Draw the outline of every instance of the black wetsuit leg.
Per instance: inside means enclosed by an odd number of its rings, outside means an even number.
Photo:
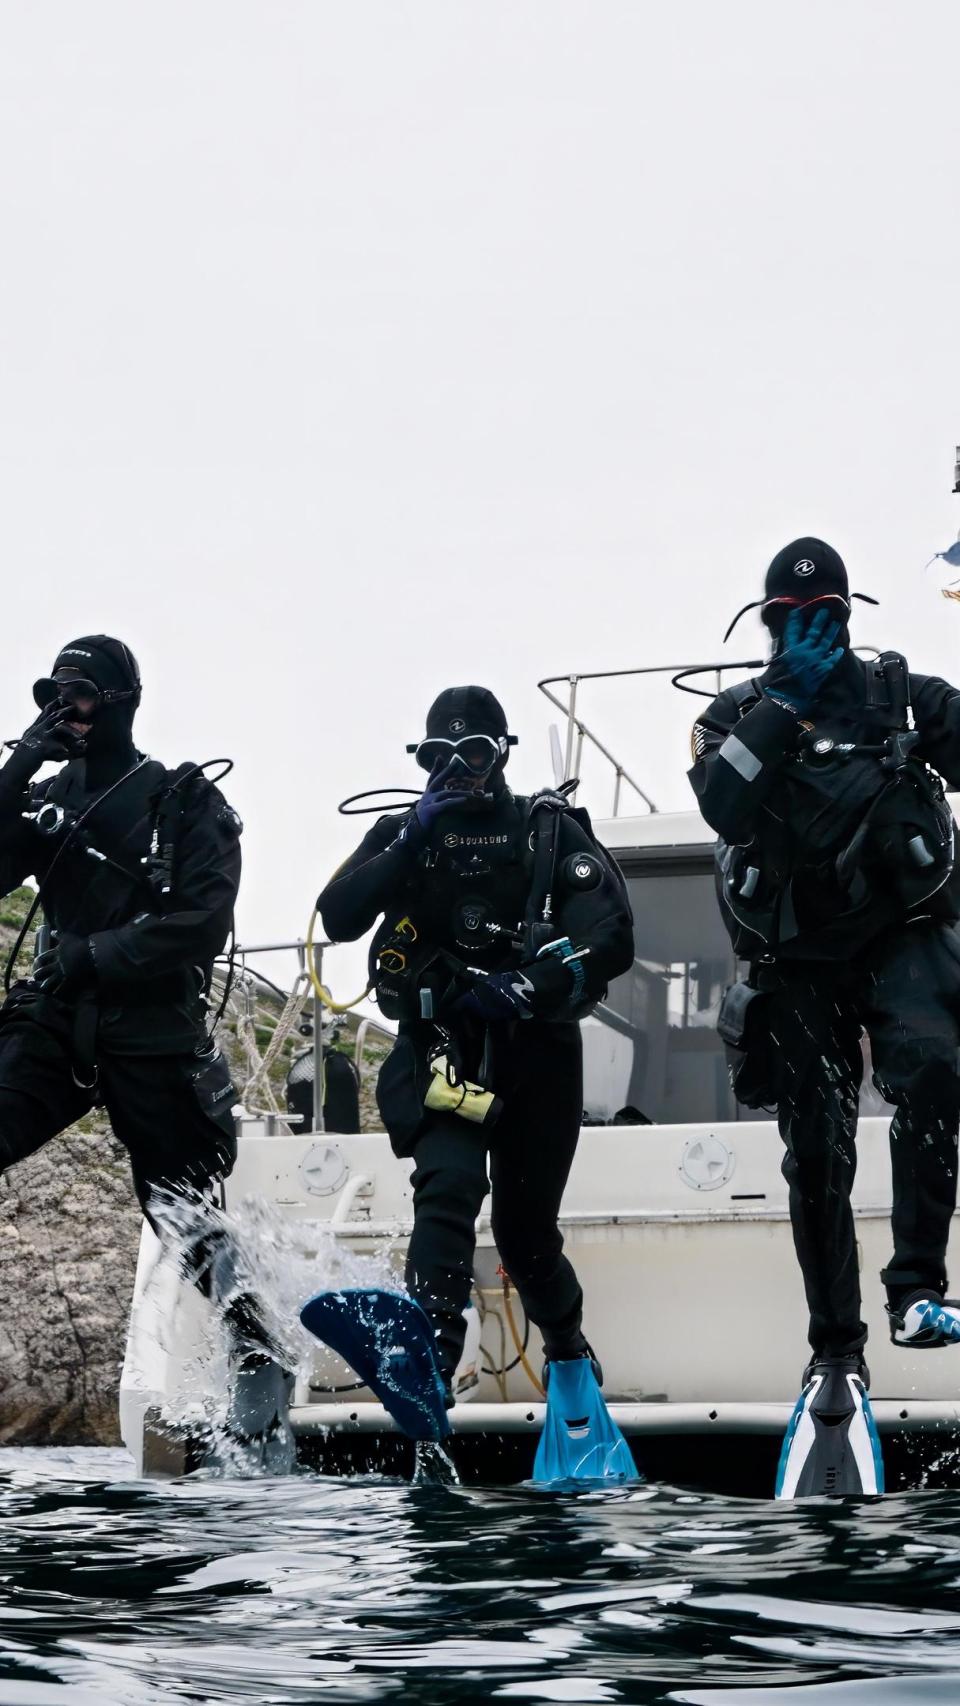
[[[93,1107],[93,1094],[74,1084],[69,1053],[62,1038],[9,1003],[0,1014],[0,1171],[28,1157]]]
[[[527,1313],[543,1333],[548,1351],[574,1345],[580,1331],[582,1293],[556,1222],[580,1131],[582,1115],[582,1059],[578,1026],[527,1021],[491,1029],[489,1069],[484,1077],[504,1100],[504,1112],[490,1132],[453,1114],[429,1114],[413,1149],[414,1226],[406,1266],[406,1282],[434,1322],[441,1370],[447,1379],[454,1373],[462,1351],[465,1329],[463,1311],[469,1301],[475,1248],[475,1223],[488,1189],[488,1142],[494,1236],[502,1262],[517,1288]]]
[[[223,1070],[215,1070],[216,1084],[197,1076],[197,1057],[101,1056],[98,1092],[80,1088],[74,1081],[68,1027],[59,1030],[40,1023],[25,1006],[8,1005],[0,1017],[0,1171],[27,1157],[88,1112],[102,1096],[114,1133],[130,1153],[135,1191],[148,1221],[160,1230],[150,1198],[157,1189],[197,1201],[231,1171],[236,1155],[236,1136],[230,1110],[234,1096],[223,1096],[219,1110],[213,1113],[203,1101],[223,1083]],[[206,1294],[223,1295],[235,1288],[236,1266],[232,1242],[218,1229],[204,1228],[202,1208],[192,1228],[185,1224],[185,1256],[194,1281]]]
[[[871,1044],[875,1083],[895,1109],[890,1132],[893,1185],[893,1257],[882,1277],[894,1307],[911,1291],[927,1287],[943,1296],[947,1284],[946,1251],[957,1194],[957,1138],[960,1121],[960,1075],[957,1068],[960,1045],[960,942],[952,928],[925,921],[906,926],[874,947],[864,959],[858,980],[865,1023]]]
[[[135,1191],[147,1220],[160,1233],[164,1204],[172,1197],[184,1198],[189,1206],[183,1223],[184,1251],[192,1279],[205,1294],[220,1298],[230,1293],[238,1283],[232,1241],[217,1227],[211,1233],[204,1225],[203,1198],[232,1171],[238,1149],[232,1109],[234,1098],[224,1058],[213,1060],[206,1075],[196,1055],[152,1056],[106,1055],[100,1059],[100,1091],[114,1131],[129,1153]]]
[[[413,1150],[414,1227],[408,1249],[405,1278],[409,1290],[422,1304],[434,1324],[440,1368],[445,1379],[451,1379],[459,1362],[465,1335],[463,1312],[470,1299],[475,1245],[475,1222],[488,1188],[485,1135],[480,1127],[452,1114],[430,1114]]]
[[[781,964],[766,1014],[772,1039],[778,1095],[778,1124],[786,1149],[782,1170],[788,1184],[792,1228],[810,1315],[809,1339],[815,1353],[831,1355],[859,1348],[866,1342],[866,1327],[862,1320],[857,1250],[850,1196],[856,1169],[856,1138],[859,1088],[862,1077],[861,1027],[846,974],[831,967],[784,969]]]
[[[543,1334],[547,1356],[575,1354],[581,1326],[583,1294],[572,1265],[564,1253],[557,1218],[582,1127],[582,1042],[577,1024],[545,1024],[529,1021],[510,1027],[509,1042],[494,1054],[494,1083],[506,1102],[503,1116],[491,1135],[492,1229],[502,1263],[519,1293],[526,1313]]]

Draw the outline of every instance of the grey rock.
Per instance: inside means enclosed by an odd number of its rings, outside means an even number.
[[[111,1133],[105,1118],[93,1115],[8,1172],[0,1189],[0,1444],[114,1444],[118,1442],[117,1395],[141,1224],[125,1152]]]

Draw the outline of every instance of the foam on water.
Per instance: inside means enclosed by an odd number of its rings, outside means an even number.
[[[230,1473],[257,1473],[257,1458],[236,1445],[226,1428],[230,1384],[225,1309],[238,1297],[252,1295],[257,1299],[261,1318],[283,1366],[297,1376],[344,1389],[354,1384],[351,1373],[300,1324],[300,1306],[317,1291],[366,1286],[404,1290],[389,1237],[371,1255],[354,1252],[335,1236],[328,1223],[289,1218],[269,1202],[250,1198],[229,1212],[204,1202],[170,1196],[158,1205],[157,1216],[163,1228],[163,1250],[134,1310],[134,1331],[148,1349],[172,1353],[185,1341],[192,1350],[179,1361],[175,1388],[168,1393],[162,1419],[170,1432],[205,1436],[211,1447],[211,1460]],[[189,1271],[199,1244],[217,1251],[210,1264],[217,1276],[218,1308],[198,1301],[192,1287],[174,1282],[174,1275]],[[184,1333],[184,1311],[190,1316],[189,1331]]]

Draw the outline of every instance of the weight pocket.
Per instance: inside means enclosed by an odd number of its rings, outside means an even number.
[[[218,1046],[214,1045],[211,1049],[194,1059],[189,1068],[189,1076],[199,1105],[203,1112],[232,1133],[236,1129],[232,1109],[238,1098],[226,1058]]]

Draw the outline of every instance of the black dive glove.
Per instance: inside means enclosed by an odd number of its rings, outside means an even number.
[[[454,1013],[466,1013],[487,1022],[533,1018],[530,998],[534,993],[534,986],[521,968],[513,972],[494,972],[478,978],[472,986],[453,1003]]]
[[[69,708],[56,702],[41,712],[16,744],[12,754],[3,769],[3,774],[15,781],[27,781],[47,762],[63,763],[79,756],[85,751],[86,744],[84,739],[66,726],[64,719],[72,715]]]
[[[803,716],[813,707],[824,684],[844,655],[844,647],[834,645],[841,627],[825,607],[815,612],[806,629],[800,609],[794,610],[786,623],[782,648],[768,669],[764,689],[765,694]]]
[[[95,981],[96,968],[88,939],[68,934],[61,934],[53,945],[38,956],[33,968],[32,981],[42,994],[68,999]]]
[[[553,1018],[565,1017],[571,997],[579,1001],[582,991],[583,970],[579,954],[575,954],[568,940],[563,938],[541,951],[537,959],[511,971],[497,971],[479,976],[453,1003],[454,1013],[467,1013],[486,1022],[544,1017]]]

